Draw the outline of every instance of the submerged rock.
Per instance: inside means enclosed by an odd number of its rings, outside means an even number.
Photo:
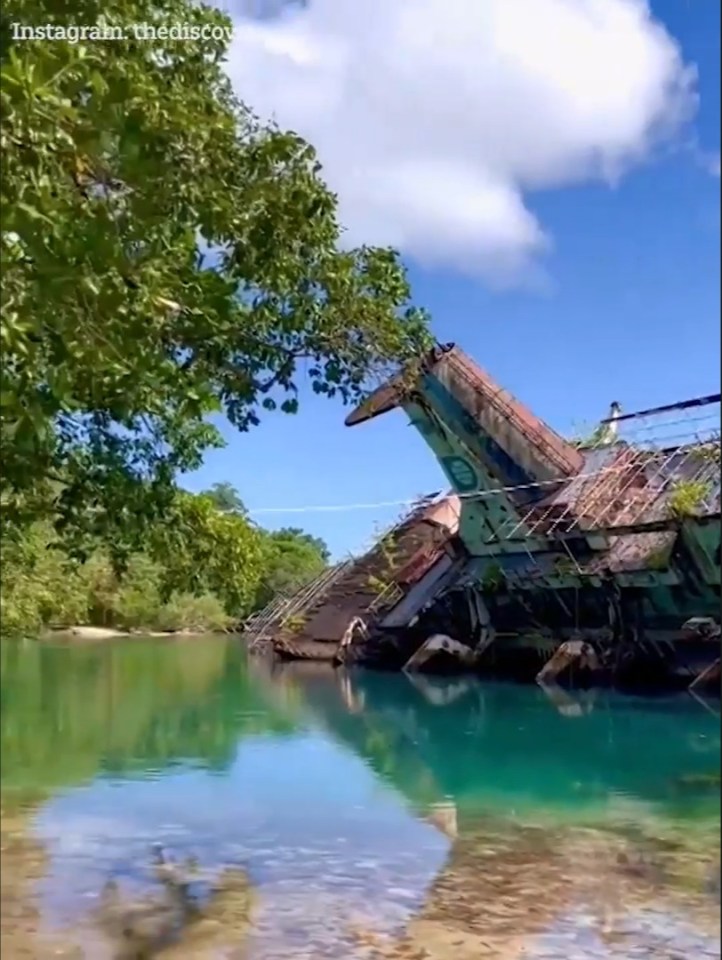
[[[245,873],[237,869],[224,870],[213,882],[205,879],[192,860],[181,864],[168,861],[158,846],[154,851],[154,876],[161,890],[145,896],[142,900],[132,900],[123,895],[114,881],[109,881],[104,888],[96,915],[96,922],[109,944],[114,960],[150,960],[162,952],[163,956],[196,957],[198,949],[211,947],[216,939],[218,947],[231,936],[235,943],[248,927],[251,909],[251,890]],[[205,888],[205,896],[193,893],[191,888],[197,884]]]
[[[675,785],[679,788],[693,790],[719,790],[721,782],[721,776],[719,772],[713,773],[703,773],[682,775],[675,780]]]

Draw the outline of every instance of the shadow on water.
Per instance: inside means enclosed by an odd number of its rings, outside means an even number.
[[[718,957],[720,722],[689,697],[648,700],[442,679],[337,671],[315,664],[271,665],[248,658],[233,638],[125,642],[90,647],[3,646],[2,654],[2,939],[9,956],[153,957],[322,960],[542,958]],[[171,867],[153,868],[151,850],[158,842]]]

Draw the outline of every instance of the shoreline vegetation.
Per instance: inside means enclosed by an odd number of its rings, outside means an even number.
[[[114,628],[89,626],[85,625],[73,625],[75,626],[55,627],[47,628],[40,636],[41,640],[52,640],[85,642],[89,643],[120,639],[141,639],[186,638],[208,636],[210,632],[202,629],[183,628],[178,630],[146,630],[142,629],[127,631]]]
[[[117,0],[105,13],[119,23],[193,24],[195,40],[85,44],[14,39],[8,25],[25,19],[26,3],[8,0],[0,28],[3,83],[0,92],[0,211],[2,391],[0,410],[0,513],[3,634],[35,635],[53,624],[82,624],[130,631],[227,630],[278,593],[302,584],[324,568],[326,547],[301,530],[266,531],[253,524],[239,506],[223,506],[216,492],[191,495],[177,481],[199,469],[207,452],[224,446],[219,421],[244,433],[272,415],[294,415],[303,404],[301,387],[354,406],[391,373],[423,355],[433,342],[427,314],[413,303],[407,275],[397,250],[379,247],[344,248],[335,195],[325,182],[314,148],[293,132],[262,121],[235,94],[225,69],[232,19],[210,5],[171,0],[160,8],[149,0]],[[83,22],[85,6],[71,1],[60,14],[50,0],[39,0],[33,11],[39,23]]]
[[[235,489],[230,484],[216,484],[210,491],[196,495],[185,493],[178,498],[173,534],[180,532],[180,540],[168,536],[168,527],[161,521],[147,528],[144,550],[130,555],[121,566],[116,564],[101,540],[89,544],[85,557],[74,557],[66,552],[47,523],[33,523],[3,542],[3,562],[0,571],[0,600],[3,635],[36,635],[88,641],[137,636],[184,636],[237,631],[245,618],[280,593],[291,593],[321,573],[330,559],[325,542],[293,527],[270,532],[252,524]]]

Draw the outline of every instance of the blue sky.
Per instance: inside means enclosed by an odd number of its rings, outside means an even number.
[[[397,242],[407,264],[415,300],[431,312],[436,337],[457,342],[509,390],[563,433],[601,418],[614,398],[628,411],[718,391],[720,379],[720,92],[720,4],[714,0],[655,0],[648,11],[636,0],[599,0],[610,9],[606,33],[574,36],[575,24],[561,19],[556,30],[529,40],[522,19],[512,43],[502,20],[488,25],[466,71],[447,92],[441,88],[469,51],[463,19],[443,20],[449,59],[398,79],[406,100],[395,105],[412,114],[416,82],[428,85],[417,93],[433,108],[432,88],[453,115],[451,96],[466,84],[444,158],[435,157],[433,193],[442,210],[429,208],[430,182],[420,182],[404,157],[406,179],[424,188],[393,210],[365,188],[400,157],[383,139],[392,99],[361,98],[351,82],[345,113],[377,105],[363,143],[376,136],[375,148],[359,146],[357,180],[344,180],[346,135],[324,120],[332,110],[333,65],[346,55],[348,81],[359,24],[340,22],[343,9],[354,12],[349,0],[315,0],[293,20],[251,21],[235,6],[236,34],[229,71],[250,102],[304,133],[317,145],[353,241]],[[445,487],[441,470],[400,411],[351,429],[343,427],[345,408],[302,389],[300,414],[270,416],[252,432],[241,436],[223,424],[227,448],[209,454],[204,467],[184,481],[195,491],[221,480],[235,485],[257,521],[267,526],[298,525],[325,539],[336,556],[357,550],[401,512],[401,506],[299,512],[289,509],[325,505],[384,504]],[[285,38],[287,49],[303,41],[315,57],[305,99],[289,99],[286,66],[270,42]],[[556,71],[547,88],[557,97],[541,131],[524,123],[547,106],[512,102],[531,60],[536,74]],[[483,64],[511,44],[515,58],[490,111]],[[565,75],[557,64],[586,43],[584,63]],[[483,147],[483,133],[462,125],[477,114],[493,134],[493,147]],[[566,0],[536,0],[555,14]],[[509,101],[508,128],[497,105]],[[389,52],[404,64],[404,50],[389,45]],[[308,57],[293,60],[293,69],[307,69]],[[579,90],[564,90],[579,73]],[[523,0],[506,0],[503,14]],[[422,130],[408,132],[423,146]],[[571,37],[559,52],[559,37]]]

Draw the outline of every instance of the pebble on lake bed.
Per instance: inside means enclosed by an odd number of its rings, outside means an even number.
[[[678,889],[655,857],[605,830],[573,829],[565,831],[508,831],[495,837],[484,831],[463,834],[452,850],[447,866],[431,887],[424,907],[400,938],[381,938],[369,931],[355,929],[360,944],[372,947],[374,960],[421,958],[429,960],[609,960],[644,958],[659,960],[698,957],[719,957],[719,916],[701,894]],[[682,917],[702,930],[686,927]],[[658,904],[657,914],[649,910],[650,904]],[[572,909],[581,902],[589,909]],[[694,953],[685,952],[694,940]]]

